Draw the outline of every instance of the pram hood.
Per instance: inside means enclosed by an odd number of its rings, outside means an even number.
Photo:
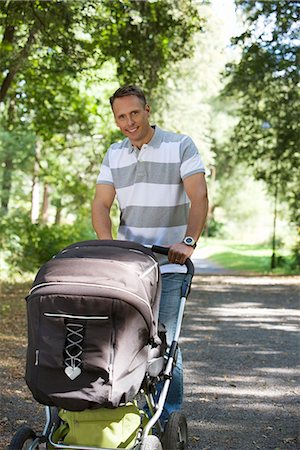
[[[27,299],[28,333],[28,347],[25,379],[36,400],[44,404],[53,405],[75,411],[103,406],[115,407],[132,400],[139,390],[146,372],[152,346],[161,342],[158,336],[158,318],[161,280],[157,260],[150,250],[138,244],[126,241],[95,241],[78,242],[64,249],[39,270]]]
[[[53,292],[54,286],[57,293],[62,294],[68,291],[68,294],[85,295],[116,298],[128,303],[138,310],[145,320],[148,326],[151,338],[155,338],[157,333],[160,293],[160,274],[156,258],[150,249],[134,242],[117,240],[89,240],[72,244],[64,249],[51,260],[42,266],[35,279],[29,294],[45,295]]]

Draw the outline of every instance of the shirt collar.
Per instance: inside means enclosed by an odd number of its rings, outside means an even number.
[[[156,125],[151,125],[154,129],[154,133],[151,139],[147,145],[153,148],[159,146],[162,140],[162,130]],[[131,144],[130,140],[128,138],[128,145],[129,143],[128,152],[131,153],[136,150],[137,150],[135,146]]]

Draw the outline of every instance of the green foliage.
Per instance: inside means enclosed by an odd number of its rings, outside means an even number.
[[[35,139],[33,134],[21,128],[17,128],[11,131],[0,128],[0,178],[2,182],[0,186],[0,208],[2,213],[7,213],[9,205],[10,192],[14,176],[17,170],[21,170],[25,171],[31,168],[34,160],[34,155]]]
[[[7,216],[0,222],[1,244],[2,251],[6,253],[9,266],[14,270],[29,272],[35,271],[44,263],[61,250],[68,245],[81,240],[94,239],[95,235],[91,230],[90,224],[86,222],[78,223],[71,225],[51,225],[53,226],[32,224],[25,213],[19,213],[9,217]]]
[[[224,268],[229,270],[233,270],[237,271],[270,274],[298,274],[300,270],[300,266],[296,264],[293,255],[289,252],[282,250],[277,258],[278,262],[276,270],[271,270],[271,260],[272,250],[270,245],[264,244],[246,244],[242,242],[216,239],[209,239],[201,240],[200,252],[203,257],[207,257]]]
[[[16,86],[21,87],[17,80],[35,80],[39,85],[39,80],[45,85],[47,81],[58,89],[62,86],[69,88],[72,78],[76,79],[86,70],[99,69],[106,60],[115,59],[119,82],[138,82],[151,89],[157,86],[163,74],[169,71],[169,63],[177,61],[188,55],[191,50],[193,33],[200,29],[201,23],[196,9],[191,0],[161,1],[150,2],[122,1],[112,2],[108,0],[83,2],[78,0],[70,2],[48,1],[41,2],[36,0],[31,2],[23,1],[9,1],[0,3],[0,27],[3,36],[0,54],[3,58],[3,68],[0,93],[0,102],[9,90],[15,91]],[[49,93],[55,97],[56,93],[51,89]]]
[[[228,157],[234,157],[236,161],[243,161],[252,166],[255,176],[266,182],[272,195],[278,190],[278,194],[289,204],[291,219],[296,224],[300,224],[300,214],[298,206],[300,198],[300,186],[298,182],[300,157],[298,143],[300,139],[298,123],[300,98],[299,93],[295,86],[299,81],[299,72],[297,66],[297,29],[296,20],[300,4],[296,1],[271,1],[267,2],[244,0],[238,0],[237,3],[246,15],[248,22],[247,30],[234,40],[234,45],[239,46],[242,52],[240,61],[227,66],[229,82],[224,92],[224,96],[234,96],[238,101],[238,107],[237,114],[239,121],[235,128]]]
[[[6,303],[2,304],[1,303],[0,310],[0,318],[2,318],[9,314],[11,309],[11,306],[8,304],[4,304]]]
[[[146,2],[97,0],[64,2],[60,1],[18,1],[8,0],[0,3],[0,55],[1,61],[0,82],[1,128],[4,134],[10,133],[16,137],[16,132],[24,134],[24,144],[29,133],[33,133],[35,145],[30,148],[25,144],[21,152],[25,165],[20,164],[16,145],[11,149],[3,142],[1,153],[2,169],[1,174],[0,198],[4,213],[17,206],[15,201],[20,180],[27,180],[27,200],[30,205],[30,185],[48,189],[49,206],[57,209],[57,218],[63,208],[65,215],[87,209],[90,202],[90,190],[95,181],[104,152],[116,136],[108,100],[109,95],[120,83],[139,82],[151,93],[171,73],[173,63],[185,57],[193,49],[193,33],[200,29],[201,21],[192,0]],[[103,135],[97,142],[94,136]]]
[[[168,66],[190,55],[192,48],[192,40],[194,33],[200,29],[203,23],[199,18],[195,4],[192,0],[135,1],[129,0],[114,2],[107,1],[102,2],[103,12],[108,19],[106,27],[101,29],[102,45],[101,49],[107,57],[113,56],[116,62],[118,77],[122,84],[132,83],[141,84],[150,93],[158,84],[163,75],[170,72]],[[93,37],[100,35],[98,25],[92,34]]]
[[[213,217],[212,217],[207,220],[207,222],[206,227],[204,233],[205,233],[207,237],[212,237],[223,238],[224,236],[224,223],[221,222],[217,220]]]
[[[297,268],[300,269],[300,239],[298,239],[298,240],[294,246],[293,245],[292,252],[292,266]]]
[[[0,146],[1,176],[0,196],[2,212],[6,214],[0,225],[2,247],[9,264],[21,271],[34,270],[63,247],[72,242],[94,236],[89,222],[91,197],[103,154],[112,141],[122,137],[115,130],[108,100],[109,95],[122,83],[140,83],[150,95],[172,72],[172,65],[188,55],[193,50],[193,34],[200,29],[202,23],[192,0],[160,1],[149,2],[96,0],[85,2],[80,0],[66,1],[18,1],[8,0],[0,3],[0,96],[1,118]],[[118,212],[115,206],[113,224],[116,229]],[[75,225],[60,225],[72,221]]]

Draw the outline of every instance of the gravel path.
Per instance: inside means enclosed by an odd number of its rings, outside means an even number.
[[[198,275],[194,276],[193,289],[187,304],[181,340],[184,358],[185,376],[185,400],[184,411],[188,419],[190,441],[190,449],[205,450],[250,450],[254,449],[273,450],[300,449],[300,391],[299,387],[300,373],[299,361],[300,337],[299,321],[300,277],[249,277],[221,275]]]
[[[184,411],[188,419],[191,450],[246,450],[250,449],[275,450],[300,449],[299,422],[300,411],[299,386],[299,352],[300,346],[299,319],[300,277],[247,277],[223,272],[221,268],[199,259],[195,263],[197,273],[193,281],[193,288],[187,304],[181,340],[185,363],[185,398]],[[8,338],[9,346],[5,352],[0,373],[2,379],[0,397],[0,450],[4,449],[18,426],[26,421],[36,429],[41,429],[44,423],[43,408],[34,401],[23,380],[23,372],[26,341],[24,336],[20,338],[13,333]],[[25,293],[20,292],[19,299]]]
[[[196,249],[193,255],[192,261],[193,261],[194,266],[195,270],[195,274],[210,275],[227,275],[234,274],[237,272],[233,271],[224,269],[224,268],[216,263],[213,262],[206,258],[202,258],[201,255],[200,251]]]

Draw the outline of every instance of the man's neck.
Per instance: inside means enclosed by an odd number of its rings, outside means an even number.
[[[155,128],[150,126],[149,129],[148,133],[146,135],[143,139],[143,140],[136,142],[131,141],[131,144],[135,147],[140,150],[144,144],[148,144],[151,140],[154,134],[155,130]]]

